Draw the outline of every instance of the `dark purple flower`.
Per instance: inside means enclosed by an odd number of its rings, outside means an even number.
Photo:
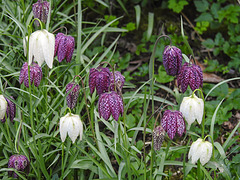
[[[66,89],[66,93],[68,93],[71,89],[71,91],[67,96],[67,104],[70,109],[73,109],[76,105],[77,100],[79,95],[80,87],[79,85],[74,82],[70,82],[72,83],[67,84]]]
[[[5,98],[7,102],[7,110],[6,113],[8,118],[9,116],[10,121],[13,122],[13,120],[15,117],[16,111],[16,107],[15,103],[10,100],[9,99],[5,97]],[[5,117],[5,115],[3,119],[1,119],[1,120],[3,124],[6,120]],[[14,100],[14,99],[11,95],[10,98]]]
[[[123,102],[121,96],[116,93],[115,91],[110,91],[112,92],[108,92],[101,94],[99,99],[98,106],[99,116],[105,118],[103,119],[108,120],[111,114],[112,114],[113,117],[117,122],[120,114],[123,115]]]
[[[165,135],[165,131],[161,125],[157,126],[155,129],[154,127],[153,133],[152,137],[153,136],[154,151],[155,150],[159,151],[162,145]]]
[[[49,9],[49,3],[48,1],[38,0],[37,2],[32,5],[32,9],[34,17],[34,18],[38,18],[41,21],[45,23],[46,23],[48,17]],[[38,21],[36,20],[35,22],[38,27],[40,25]]]
[[[8,168],[13,168],[17,170],[18,171],[24,172],[25,170],[28,174],[29,170],[29,161],[26,156],[22,155],[12,155],[9,159],[8,164]],[[15,172],[11,171],[8,171],[8,175],[11,176],[13,175],[14,178],[17,178],[18,176]]]
[[[68,36],[62,33],[58,33],[56,36],[55,41],[55,56],[57,53],[58,60],[59,62],[63,62],[61,61],[66,58],[66,60],[68,63],[71,62],[72,57],[75,45],[75,40],[72,36]]]
[[[192,90],[193,91],[201,86],[202,88],[203,82],[203,74],[201,69],[198,65],[192,64],[188,64],[190,63],[185,62],[181,69],[180,73],[177,78],[177,79],[178,86],[182,86],[181,87],[182,94],[183,93],[187,90],[188,84]]]
[[[163,64],[168,75],[170,75],[174,76],[179,74],[181,69],[182,63],[182,53],[180,49],[174,46],[166,46],[163,53]]]
[[[92,68],[90,69],[89,78],[89,86],[91,95],[93,93],[95,88],[96,88],[98,95],[100,95],[105,92],[108,92],[110,83],[110,72],[108,68],[99,67],[97,68]]]
[[[176,133],[177,132],[179,136],[183,136],[182,135],[185,131],[185,122],[181,112],[176,110],[177,111],[166,110],[163,115],[161,122],[161,124],[163,128],[167,133],[170,138],[173,139]]]
[[[42,78],[42,70],[40,66],[36,63],[31,63],[33,64],[29,66],[30,68],[30,78],[31,84],[32,84],[34,80],[34,84],[37,88],[39,86]],[[27,87],[29,87],[28,76],[28,64],[25,62],[22,67],[21,72],[20,70],[19,82],[21,85],[24,81],[24,85]]]
[[[115,78],[115,83],[117,87],[116,88],[118,92],[120,90],[121,91],[123,86],[125,82],[125,77],[120,73],[122,72],[117,71],[116,70],[114,74]],[[113,74],[111,71],[110,78],[110,85],[111,91],[112,91],[116,90],[113,88],[115,87],[114,84],[114,79]]]

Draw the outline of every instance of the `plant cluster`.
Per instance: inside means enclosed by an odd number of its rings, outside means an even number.
[[[180,47],[172,45],[173,35],[151,36],[151,27],[144,38],[152,41],[151,50],[152,54],[148,64],[141,67],[140,77],[147,76],[148,80],[141,83],[139,88],[130,82],[131,78],[130,73],[121,71],[127,68],[131,54],[127,55],[119,61],[117,47],[118,38],[125,35],[139,26],[139,22],[129,23],[121,29],[117,27],[120,19],[115,16],[106,16],[97,23],[84,21],[83,14],[86,6],[101,14],[101,8],[110,6],[104,1],[97,1],[102,5],[96,8],[93,1],[75,1],[69,5],[59,0],[53,1],[40,0],[28,4],[23,1],[15,2],[4,0],[1,6],[3,10],[1,18],[1,41],[2,45],[1,49],[0,66],[1,70],[0,79],[0,127],[1,131],[0,176],[4,179],[12,178],[31,179],[155,179],[170,178],[174,176],[172,168],[177,168],[179,179],[189,179],[197,177],[201,179],[239,179],[239,152],[240,147],[234,143],[239,142],[239,122],[220,144],[215,132],[216,124],[220,125],[225,121],[218,117],[219,113],[231,110],[238,107],[228,107],[227,101],[238,100],[239,96],[238,90],[231,94],[228,100],[224,101],[225,93],[212,109],[207,99],[211,95],[219,96],[219,89],[223,91],[222,85],[240,78],[228,79],[210,88],[203,84],[203,73],[192,57],[187,56],[182,52],[193,52],[182,33],[182,37],[185,45]],[[169,8],[179,12],[189,2],[169,0]],[[105,43],[107,33],[120,33],[107,47]],[[158,68],[158,75],[154,74],[156,57],[160,59],[163,65]],[[166,94],[170,94],[174,98],[158,97],[156,93],[159,89]],[[174,90],[157,82],[170,82],[175,80]],[[231,20],[226,17],[228,10],[223,10],[220,19],[226,18],[233,23],[237,20]],[[171,42],[162,44],[157,42],[166,37]],[[123,11],[127,13],[124,2],[118,1]],[[136,54],[144,51],[145,45],[137,49]],[[207,1],[200,1],[205,3],[199,11],[204,12]],[[204,97],[204,88],[208,88],[208,93]],[[142,6],[146,6],[146,1],[141,1]],[[139,6],[135,6],[135,11],[139,12]],[[132,0],[132,4],[141,2]],[[151,23],[152,14],[148,14]],[[102,42],[100,47],[96,42]]]

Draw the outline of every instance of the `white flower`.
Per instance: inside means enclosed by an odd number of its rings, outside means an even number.
[[[5,115],[7,108],[7,102],[3,95],[0,95],[0,119],[3,119]]]
[[[193,122],[197,119],[198,123],[201,124],[203,116],[204,108],[204,104],[203,100],[199,98],[198,98],[194,93],[192,97],[192,95],[189,97],[184,97],[182,102],[180,106],[180,113],[181,111],[183,115],[188,124],[188,127],[190,127]]]
[[[200,163],[203,165],[205,165],[210,159],[212,155],[212,145],[211,143],[207,141],[203,141],[203,139],[199,138],[198,139],[198,140],[192,143],[188,156],[188,159],[191,159],[191,161],[194,165],[200,158]]]
[[[38,62],[38,64],[40,67],[43,63],[45,61],[49,68],[52,68],[53,61],[54,57],[55,39],[54,35],[53,34],[48,32],[47,30],[43,29],[44,30],[39,30],[34,32],[30,35],[29,42],[29,49],[28,62],[29,66],[31,64],[33,60]],[[25,57],[27,53],[27,46],[26,41],[28,40],[28,35],[23,41],[24,51]]]
[[[81,120],[80,119],[79,115],[76,115],[68,113],[63,117],[60,120],[60,134],[62,142],[64,142],[66,138],[67,134],[67,132],[73,143],[74,143],[77,137],[80,136],[80,140],[82,140],[83,129],[83,125]]]

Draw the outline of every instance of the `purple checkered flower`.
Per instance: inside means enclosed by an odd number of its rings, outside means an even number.
[[[34,18],[38,18],[41,21],[45,23],[46,23],[48,17],[49,9],[49,3],[48,1],[38,0],[37,2],[32,5],[32,9],[34,17]],[[36,20],[35,22],[38,27],[40,25],[38,21]]]
[[[67,104],[70,109],[73,109],[76,105],[79,94],[80,88],[80,86],[74,82],[70,82],[72,83],[67,84],[66,89],[66,93],[69,93],[67,96]],[[70,91],[71,91],[70,94],[69,91]]]
[[[110,78],[110,87],[111,91],[114,91],[115,90],[114,86],[115,88],[114,83],[114,77],[115,75],[115,82],[117,91],[121,90],[119,91],[121,91],[123,86],[125,82],[125,77],[120,73],[122,72],[116,71],[115,72],[113,77],[113,73],[111,71]]]
[[[185,131],[185,122],[183,116],[181,112],[176,110],[174,110],[176,111],[166,110],[163,115],[161,122],[161,124],[163,128],[167,133],[171,140],[172,139],[173,139],[176,133],[177,132],[179,136],[183,136],[182,135]]]
[[[72,57],[75,45],[75,40],[72,36],[68,36],[62,33],[58,33],[56,36],[55,41],[55,50],[54,54],[56,55],[57,53],[58,61],[61,62],[62,62],[62,60],[66,58],[66,60],[68,63],[71,62]]]
[[[8,164],[8,168],[13,168],[17,170],[18,171],[24,172],[28,173],[29,171],[29,161],[26,156],[22,155],[12,155],[9,159]],[[18,176],[15,172],[11,171],[8,171],[8,175],[11,177],[17,178]]]
[[[8,118],[9,116],[9,118],[12,123],[15,117],[16,111],[16,107],[15,103],[12,102],[12,101],[5,97],[5,99],[7,102],[7,107],[6,114]],[[6,120],[5,115],[3,119],[1,119],[1,120],[3,124]],[[11,97],[9,98],[14,100],[15,99],[11,96],[9,96]]]
[[[34,85],[37,87],[39,86],[42,78],[42,70],[40,66],[36,63],[31,63],[33,64],[29,66],[30,68],[30,77],[31,85],[34,81]],[[21,85],[24,81],[24,85],[28,88],[29,87],[28,74],[28,64],[25,62],[22,67],[21,72],[20,70],[19,82]]]
[[[179,86],[181,86],[181,90],[183,94],[187,89],[188,85],[189,85],[192,90],[193,91],[201,86],[202,88],[203,82],[203,74],[201,69],[198,65],[192,64],[188,64],[190,63],[185,62],[181,69],[181,71],[177,78],[178,87]]]
[[[110,91],[112,92],[108,92],[101,94],[99,99],[98,106],[99,116],[105,118],[103,119],[108,120],[108,118],[109,120],[111,113],[113,117],[117,122],[120,114],[123,115],[124,110],[123,109],[123,102],[121,96],[116,93],[115,91]]]
[[[98,95],[100,95],[105,92],[108,92],[110,83],[110,72],[108,68],[99,67],[97,68],[92,68],[90,69],[89,78],[89,86],[91,95],[93,93],[95,88],[96,88]]]
[[[165,135],[165,131],[161,125],[160,125],[155,128],[154,129],[152,134],[153,138],[153,144],[154,150],[159,151],[162,145]]]
[[[182,53],[180,49],[174,46],[169,46],[171,45],[167,46],[166,46],[163,53],[163,64],[168,75],[170,75],[174,76],[179,74],[181,69],[182,63]]]

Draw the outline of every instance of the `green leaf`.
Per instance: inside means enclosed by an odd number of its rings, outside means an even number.
[[[160,65],[158,69],[158,75],[155,75],[156,81],[160,82],[161,83],[166,83],[170,82],[174,80],[174,76],[171,76],[167,74],[164,67],[162,66],[164,65]]]
[[[195,0],[197,1],[193,1],[198,12],[206,12],[204,11],[208,10],[209,6],[209,4],[207,0]]]
[[[210,22],[213,21],[213,18],[211,14],[206,12],[204,13],[203,13],[199,16],[197,16],[199,17],[194,20],[198,22],[201,21],[206,21]]]
[[[169,0],[168,8],[173,10],[174,12],[179,13],[182,11],[185,5],[188,5],[188,2],[185,0]]]

